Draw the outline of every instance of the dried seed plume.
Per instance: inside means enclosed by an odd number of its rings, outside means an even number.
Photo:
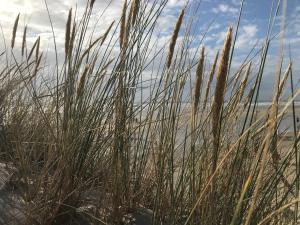
[[[125,0],[124,3],[122,10],[121,22],[120,29],[120,48],[122,49],[124,46],[126,35],[126,18],[127,4],[127,0]]]
[[[214,76],[217,63],[219,54],[219,50],[216,55],[211,69],[207,83],[207,86],[206,87],[204,100],[203,109],[205,109],[207,104],[208,98],[209,93],[211,84]]]
[[[84,88],[86,80],[87,75],[89,70],[89,66],[87,65],[86,65],[83,72],[82,77],[81,75],[77,91],[77,96],[79,99],[80,95],[81,97],[84,89]]]
[[[72,9],[70,9],[69,12],[66,26],[65,41],[65,55],[67,58],[68,54],[70,45],[71,33],[71,27],[72,13]]]
[[[178,36],[183,19],[185,11],[182,9],[180,14],[177,20],[172,36],[171,41],[169,46],[169,50],[167,60],[167,64],[166,62],[167,68],[170,68],[172,61],[175,47]]]
[[[212,128],[214,148],[215,153],[213,167],[215,168],[216,166],[217,154],[216,152],[218,148],[219,125],[222,106],[224,101],[224,95],[227,77],[230,53],[232,36],[232,27],[230,27],[227,34],[226,40],[223,47],[221,59],[218,71],[215,91],[213,103],[212,108]]]
[[[22,56],[24,56],[25,49],[26,45],[26,40],[27,30],[27,26],[25,26],[23,34],[22,47]]]
[[[201,92],[201,88],[203,77],[204,60],[205,56],[204,55],[205,49],[203,45],[201,52],[200,60],[199,61],[196,72],[196,82],[194,96],[194,112],[196,113],[197,111],[200,99]]]
[[[16,36],[17,29],[20,15],[20,13],[19,13],[15,21],[13,29],[12,37],[11,44],[11,45],[12,50],[14,47]]]

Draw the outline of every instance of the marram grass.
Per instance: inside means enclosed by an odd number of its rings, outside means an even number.
[[[297,108],[294,103],[299,91],[295,89],[292,78],[293,64],[283,65],[277,76],[281,78],[275,90],[271,108],[264,109],[259,107],[258,99],[270,44],[274,40],[267,36],[265,44],[253,58],[236,59],[234,54],[236,38],[232,36],[238,29],[241,13],[236,27],[230,26],[220,56],[218,51],[212,53],[213,59],[208,54],[208,48],[194,40],[190,28],[193,24],[189,3],[181,10],[169,40],[163,45],[157,45],[155,34],[158,20],[163,14],[167,1],[146,1],[142,0],[124,1],[119,21],[111,21],[102,33],[97,33],[91,23],[91,13],[97,11],[94,0],[89,0],[82,16],[71,9],[66,17],[65,36],[63,57],[57,56],[58,63],[52,62],[42,47],[43,37],[34,37],[34,43],[29,42],[30,24],[24,27],[22,43],[18,43],[18,30],[22,16],[18,15],[12,28],[11,46],[1,55],[0,114],[0,161],[13,165],[16,171],[7,186],[17,197],[23,213],[22,224],[58,225],[69,224],[73,221],[86,220],[93,224],[127,224],[131,217],[145,216],[147,224],[223,225],[252,224],[298,224],[299,176],[298,141],[300,136],[296,124]],[[294,132],[282,132],[277,128],[290,112],[293,105]],[[292,93],[285,103],[280,102],[285,93]],[[237,68],[232,66],[232,58],[241,63]],[[195,46],[201,51],[192,51],[189,46]],[[151,80],[145,77],[151,70]],[[287,84],[291,78],[291,91]],[[10,222],[18,218],[10,218]],[[94,26],[104,26],[100,23]]]

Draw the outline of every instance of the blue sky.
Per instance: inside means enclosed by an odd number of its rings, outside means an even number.
[[[241,0],[204,0],[200,1],[190,1],[192,4],[192,11],[199,6],[197,13],[191,13],[194,17],[193,33],[201,39],[202,35],[212,21],[214,21],[204,39],[204,44],[206,48],[206,53],[209,59],[212,59],[215,54],[222,46],[227,29],[231,24],[234,28],[238,18]],[[266,36],[272,5],[272,0],[245,0],[244,4],[244,8],[241,20],[232,64],[233,66],[233,72],[236,71],[251,50],[255,46],[251,56],[253,56],[263,45]],[[293,59],[293,71],[295,83],[299,88],[299,76],[300,68],[299,64],[300,60],[300,0],[287,0],[286,15],[285,20],[286,26],[284,44],[284,64],[283,71],[287,66],[289,57],[289,45]],[[269,54],[267,58],[264,76],[262,82],[262,86],[260,100],[265,101],[269,101],[272,97],[275,78],[277,74],[279,58],[280,34],[280,26],[282,22],[284,5],[284,0],[280,5],[278,15],[275,19],[275,23],[272,32],[272,36],[277,35],[272,41],[270,47]],[[174,29],[169,22],[172,14],[174,22],[175,21],[179,11],[184,5],[186,1],[177,1],[173,0],[171,8],[170,4],[165,13],[167,22],[163,22],[163,28],[168,30],[162,33],[167,35]],[[252,77],[258,69],[259,56],[253,59],[253,72]],[[277,1],[274,1],[274,11],[277,6]],[[286,92],[285,95],[287,98],[290,93]],[[168,23],[170,26],[166,28]]]
[[[206,51],[207,59],[211,60],[217,50],[221,48],[226,31],[229,25],[235,26],[239,12],[240,4],[240,0],[190,0],[190,6],[185,19],[186,24],[189,18],[193,17],[194,23],[192,32],[195,37],[195,47],[197,44],[197,40],[201,39],[204,31],[213,20],[214,21],[204,41]],[[28,34],[28,43],[33,43],[39,34],[42,40],[41,46],[49,51],[53,50],[51,30],[47,16],[44,0],[0,0],[0,22],[6,42],[9,43],[14,20],[18,13],[21,13],[20,26],[29,25]],[[261,48],[265,36],[267,31],[268,20],[270,15],[272,0],[245,0],[244,10],[236,44],[236,49],[233,60],[233,69],[239,66],[255,44],[257,44],[254,52]],[[288,45],[291,45],[293,59],[295,62],[293,68],[296,82],[299,80],[299,76],[300,48],[300,0],[287,0],[285,48],[287,50]],[[77,3],[79,11],[83,11],[86,0],[47,0],[53,21],[58,44],[63,46],[64,42],[64,32],[68,9]],[[161,46],[166,46],[169,40],[180,9],[186,4],[186,0],[169,0],[163,14],[158,22],[157,30],[155,34]],[[271,98],[276,68],[278,61],[278,55],[279,37],[272,42],[266,67],[265,76],[263,80],[263,86],[261,100],[267,100]],[[101,20],[101,24],[97,25],[97,31],[100,35],[106,29],[113,20],[119,19],[123,0],[112,0],[110,7],[104,14]],[[92,24],[96,21],[107,5],[110,0],[96,0]],[[276,20],[273,34],[276,34],[280,29],[280,17],[282,14],[282,9],[279,16]],[[22,29],[19,29],[17,35],[17,44],[21,45]],[[284,52],[288,57],[288,51]],[[3,49],[3,42],[0,46]],[[255,67],[255,57],[254,62],[254,73]],[[195,11],[198,5],[199,9]]]

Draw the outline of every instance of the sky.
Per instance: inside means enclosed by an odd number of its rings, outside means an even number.
[[[231,24],[234,28],[239,14],[240,0],[190,0],[189,12],[185,19],[186,25],[189,18],[193,17],[194,23],[191,30],[196,40],[201,40],[205,31],[208,30],[203,43],[205,46],[207,58],[212,59],[218,49],[222,47],[226,31]],[[37,36],[41,36],[41,47],[48,50],[49,52],[53,51],[53,42],[51,29],[44,0],[0,0],[0,21],[2,32],[2,38],[6,39],[0,43],[0,52],[2,52],[4,47],[4,43],[9,44],[11,39],[13,23],[18,13],[21,15],[17,35],[16,46],[21,45],[22,34],[24,25],[28,25],[28,34],[27,43],[32,43],[36,40]],[[235,48],[232,64],[233,68],[237,68],[247,56],[254,46],[253,55],[261,48],[265,38],[272,4],[272,0],[245,0],[245,4]],[[299,82],[300,63],[300,0],[287,0],[286,16],[285,20],[286,24],[285,37],[285,58],[288,59],[289,45],[293,59],[293,69],[297,87]],[[47,2],[53,23],[56,37],[59,48],[63,55],[64,37],[64,31],[69,8],[77,6],[79,13],[83,11],[87,0],[47,0]],[[155,34],[161,45],[167,45],[180,10],[186,5],[186,0],[169,0],[158,22]],[[95,24],[101,14],[101,20],[98,21],[97,28],[97,32],[103,33],[113,20],[118,20],[120,16],[123,0],[113,0],[107,10],[105,10],[109,3],[109,0],[96,0],[93,13],[91,24]],[[270,53],[267,59],[264,78],[262,84],[261,100],[270,100],[273,90],[273,82],[275,78],[280,44],[279,38],[276,38],[271,42]],[[283,12],[282,7],[280,7],[279,15],[275,22],[275,26],[272,35],[276,35],[280,30],[280,23]],[[258,66],[254,60],[254,68]]]

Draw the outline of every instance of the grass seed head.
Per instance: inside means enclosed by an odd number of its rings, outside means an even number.
[[[94,4],[96,0],[91,0],[90,3],[90,8],[93,8]]]
[[[196,113],[200,99],[201,85],[202,85],[203,75],[204,61],[205,55],[204,57],[205,48],[203,45],[201,52],[200,60],[199,61],[196,72],[196,82],[194,96],[194,112]]]
[[[239,96],[240,94],[239,101],[240,101],[244,94],[245,89],[247,85],[248,79],[250,74],[252,63],[251,61],[250,63],[249,63],[244,76],[243,80],[241,82],[240,92]]]
[[[167,60],[167,68],[171,68],[170,67],[172,63],[172,60],[176,43],[180,29],[183,19],[185,11],[182,9],[180,14],[177,20],[172,36],[171,41],[169,46],[169,50]]]
[[[71,27],[72,13],[72,9],[70,9],[69,12],[66,26],[65,41],[65,55],[67,58],[68,54],[70,45],[71,31]]]
[[[26,40],[27,30],[27,26],[25,26],[23,35],[22,46],[22,57],[24,55],[26,44]]]
[[[13,29],[12,38],[11,43],[11,47],[13,50],[14,47],[16,35],[18,25],[20,14],[21,13],[19,13],[15,21]]]
[[[126,18],[127,4],[127,0],[125,0],[124,3],[122,11],[121,21],[120,30],[120,47],[121,49],[125,46],[123,46],[125,42],[126,34]]]
[[[216,55],[211,69],[207,83],[206,89],[205,92],[205,96],[204,100],[203,109],[207,108],[206,107],[206,106],[208,99],[209,92],[212,81],[214,76],[217,63],[219,54],[219,50]]]
[[[73,49],[75,40],[76,30],[76,22],[74,22],[73,26],[70,40],[68,48],[69,49],[68,52],[68,56],[70,59],[73,51]]]
[[[77,91],[77,96],[79,99],[82,95],[84,88],[86,80],[87,75],[89,70],[89,65],[86,65],[84,69],[83,73],[80,79]]]
[[[232,27],[230,27],[227,34],[226,39],[226,40],[223,47],[221,59],[217,76],[217,80],[216,85],[214,99],[212,109],[212,113],[213,119],[212,117],[213,124],[212,128],[213,130],[214,138],[217,138],[218,134],[219,123],[221,110],[224,100],[224,95],[228,70],[229,61],[231,45],[232,37]]]
[[[132,4],[130,12],[131,18],[130,17],[131,21],[131,24],[133,27],[136,21],[137,16],[139,8],[140,0],[134,0]]]

